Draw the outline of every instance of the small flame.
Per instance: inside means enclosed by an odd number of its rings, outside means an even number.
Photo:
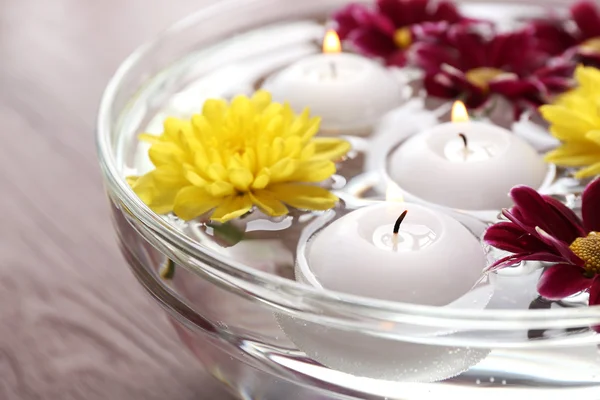
[[[340,53],[342,49],[340,40],[338,35],[336,31],[332,30],[328,30],[324,38],[323,43],[323,52],[327,54],[334,53]]]
[[[452,122],[467,122],[469,121],[469,117],[468,112],[463,102],[459,101],[456,101],[453,106],[452,110],[451,117]]]
[[[404,202],[404,198],[401,189],[397,186],[393,184],[389,184],[386,191],[386,201],[393,202]]]

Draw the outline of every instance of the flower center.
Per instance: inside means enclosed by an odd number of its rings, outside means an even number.
[[[486,67],[482,67],[476,68],[467,71],[465,75],[467,80],[472,84],[480,88],[485,92],[489,92],[489,84],[492,80],[501,75],[505,73],[505,72],[499,69]]]
[[[596,274],[600,274],[600,234],[596,232],[591,232],[586,238],[578,238],[571,244],[570,248],[579,258],[585,262],[584,269],[589,273]]]
[[[393,39],[395,44],[401,49],[405,49],[411,46],[413,41],[412,37],[412,33],[408,27],[404,27],[395,31]]]
[[[588,51],[596,53],[600,53],[600,37],[595,37],[584,42],[580,45],[580,49],[585,50],[583,51]]]

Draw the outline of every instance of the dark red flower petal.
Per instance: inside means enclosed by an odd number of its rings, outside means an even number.
[[[426,75],[424,79],[424,87],[427,92],[430,96],[441,98],[450,99],[458,97],[460,95],[460,91],[453,85],[451,80],[443,73],[435,73]]]
[[[432,17],[432,21],[447,21],[451,23],[456,23],[462,20],[462,17],[454,3],[446,1],[439,2],[435,11]]]
[[[582,268],[569,264],[557,264],[547,269],[541,276],[538,282],[537,289],[540,295],[550,300],[560,300],[588,289],[592,283],[591,279],[584,277]]]
[[[345,40],[352,31],[364,25],[369,23],[371,11],[363,5],[357,4],[351,4],[346,7],[336,12],[332,17],[337,24],[336,29],[340,39]]]
[[[582,212],[584,227],[589,232],[600,232],[600,177],[588,185],[584,191],[582,198]]]
[[[491,272],[508,267],[517,266],[522,262],[529,261],[547,262],[556,263],[562,263],[565,261],[563,257],[554,254],[548,253],[540,252],[538,253],[521,253],[505,257],[497,261],[489,267],[487,268],[486,272]]]
[[[563,209],[558,209],[553,206],[549,205],[542,195],[533,189],[525,186],[518,186],[511,190],[510,195],[522,216],[521,222],[530,228],[539,227],[548,234],[558,240],[570,243],[574,240],[572,233],[575,229],[570,222],[570,218],[560,214]]]
[[[600,305],[600,276],[596,275],[593,279],[593,281],[590,286],[589,289],[589,300],[588,304],[591,306]]]
[[[559,254],[567,261],[575,265],[580,266],[584,265],[584,263],[570,248],[568,244],[558,239],[544,231],[539,227],[535,229],[538,233],[540,239],[549,246],[553,246],[556,251]]]
[[[460,64],[460,68],[463,72],[480,67],[496,67],[488,62],[487,53],[487,48],[490,44],[483,39],[485,38],[469,26],[462,26],[458,25],[453,27],[449,30],[448,37],[449,42],[456,50]]]
[[[502,78],[491,81],[489,87],[491,92],[500,94],[510,99],[518,99],[528,95],[534,95],[540,92],[540,87],[532,80],[522,80],[517,77],[511,78]],[[542,92],[544,89],[542,86]]]
[[[574,87],[574,80],[570,77],[567,78],[563,77],[558,76],[554,77],[549,77],[541,78],[540,81],[544,86],[549,93],[554,94],[559,94],[571,89]]]
[[[596,53],[587,51],[582,51],[580,48],[577,52],[576,57],[578,61],[579,62],[587,66],[592,66],[598,68],[600,68],[600,53]]]
[[[571,15],[583,35],[584,39],[588,39],[600,36],[600,13],[595,3],[588,1],[582,1],[575,4],[571,9]]]
[[[425,71],[427,73],[437,73],[441,71],[443,65],[450,65],[456,67],[456,62],[455,57],[451,50],[445,46],[433,43],[421,42],[414,44],[410,50],[412,58],[415,64]]]
[[[500,222],[490,227],[486,232],[483,239],[485,243],[496,248],[513,253],[526,253],[544,251],[548,249],[547,245],[536,237],[527,233],[511,222]]]
[[[563,225],[566,227],[563,235],[564,239],[567,243],[572,243],[577,237],[585,237],[587,233],[579,217],[575,213],[575,212],[561,202],[549,196],[542,196],[548,205],[554,209],[556,215],[564,219],[565,224]]]
[[[398,28],[422,22],[426,19],[427,13],[427,8],[429,0],[412,0],[408,1],[402,0],[377,0],[377,6],[380,12],[388,16]]]
[[[407,52],[404,50],[398,49],[391,55],[387,57],[386,61],[386,65],[391,66],[403,67],[407,64],[408,60]]]
[[[533,35],[537,41],[537,47],[542,51],[550,55],[559,55],[577,44],[577,40],[571,33],[566,30],[562,21],[533,21],[529,27]]]
[[[358,29],[353,31],[348,37],[348,38],[360,52],[366,55],[377,57],[387,58],[396,51],[397,48],[393,41],[387,36],[376,30],[367,28],[363,29]]]

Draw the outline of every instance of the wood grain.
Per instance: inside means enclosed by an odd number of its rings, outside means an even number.
[[[3,0],[0,5],[0,208],[0,400],[73,399],[215,400],[226,398],[205,375],[200,366],[179,342],[160,309],[150,300],[134,280],[118,251],[111,227],[94,149],[94,122],[101,91],[120,61],[141,42],[179,18],[211,0],[181,0],[174,2],[155,0]]]

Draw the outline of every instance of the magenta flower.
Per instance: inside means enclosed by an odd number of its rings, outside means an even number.
[[[351,4],[335,14],[333,18],[337,25],[337,31],[341,39],[350,42],[358,51],[367,56],[381,58],[389,65],[404,66],[407,61],[407,51],[413,43],[423,40],[434,40],[443,34],[450,24],[457,23],[463,19],[455,5],[448,1],[435,2],[428,0],[377,0],[377,5],[373,8],[360,4]]]
[[[529,29],[503,34],[496,33],[490,25],[455,25],[449,30],[444,44],[419,43],[414,46],[415,63],[426,71],[425,87],[429,95],[447,99],[462,98],[469,108],[480,108],[494,95],[503,96],[512,103],[518,112],[527,107],[536,108],[550,101],[551,96],[564,91],[571,87],[574,64],[560,59],[553,59],[545,52],[538,48],[538,42]]]
[[[546,51],[554,55],[563,55],[568,58],[573,58],[578,62],[584,63],[585,65],[600,66],[600,10],[594,2],[588,1],[581,1],[573,5],[570,10],[570,18],[566,20],[555,18],[551,20],[533,21],[532,28],[536,37],[540,42],[541,47]]]
[[[516,187],[510,192],[515,204],[511,210],[504,210],[503,215],[511,222],[501,222],[490,227],[485,234],[484,241],[491,246],[514,253],[491,266],[489,270],[495,270],[516,265],[523,261],[538,261],[554,263],[544,271],[538,283],[538,293],[549,300],[559,300],[584,291],[589,292],[589,305],[600,305],[600,179],[597,179],[586,187],[582,197],[582,215],[581,219],[570,209],[553,198],[541,195],[531,188],[525,187]]]

